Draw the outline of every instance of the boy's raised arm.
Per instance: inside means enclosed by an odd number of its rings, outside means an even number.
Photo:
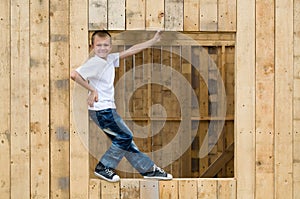
[[[87,101],[88,105],[92,107],[93,107],[94,102],[97,102],[98,100],[98,94],[96,90],[79,74],[76,70],[73,70],[70,75],[71,79],[80,85],[85,88],[89,91],[90,91]]]
[[[134,45],[130,48],[124,51],[120,52],[120,58],[124,58],[135,54],[145,49],[150,47],[156,43],[156,42],[160,41],[162,32],[161,31],[157,31],[153,38],[147,41]]]

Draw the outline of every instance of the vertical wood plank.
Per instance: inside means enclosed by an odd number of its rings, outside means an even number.
[[[137,180],[133,179],[121,179],[120,184],[120,188],[121,194],[120,198],[123,199],[136,199],[140,197],[140,184],[138,178]]]
[[[101,197],[100,192],[101,194],[101,189],[100,180],[98,179],[90,179],[89,184],[89,197],[87,198],[92,199],[100,199]]]
[[[88,13],[89,19],[89,30],[96,30],[107,29],[107,11],[108,13],[107,4],[107,0],[89,0],[89,15]]]
[[[51,106],[50,115],[50,160],[50,166],[51,164],[50,173],[51,182],[50,186],[51,198],[70,198],[69,190],[70,192],[69,177],[70,168],[69,155],[69,141],[70,137],[69,128],[70,119],[69,108],[69,56],[69,1],[50,0],[50,5],[50,51],[50,108]]]
[[[125,28],[125,0],[109,0],[108,3],[108,12],[107,10],[108,16],[108,29],[111,30],[124,30]]]
[[[198,187],[197,181],[193,180],[188,180],[180,179],[182,180],[178,181],[179,194],[179,198],[182,199],[197,199]]]
[[[70,138],[70,198],[84,199],[88,198],[89,170],[89,148],[88,118],[86,101],[87,95],[86,89],[82,88],[78,88],[75,93],[73,81],[70,87],[70,133],[71,131]],[[88,13],[88,0],[83,1],[81,0],[71,0],[70,5],[70,70],[73,70],[85,62],[88,57],[88,24],[87,11]]]
[[[294,0],[294,92],[293,99],[294,97],[293,114],[293,169],[293,199],[299,199],[300,197],[299,193],[300,185],[300,152],[299,154],[300,148],[300,113],[299,109],[300,105],[300,1],[296,0],[295,2]]]
[[[30,198],[30,137],[29,133],[30,129],[29,125],[30,121],[29,113],[29,107],[30,103],[29,98],[29,92],[30,88],[29,81],[30,56],[29,43],[30,40],[29,35],[29,21],[30,17],[29,12],[29,0],[23,1],[11,1],[11,31],[13,34],[14,39],[11,40],[11,115],[11,133],[12,131],[11,140],[11,198]]]
[[[274,198],[274,189],[274,118],[274,56],[274,2],[272,1],[257,1],[256,4],[256,182],[255,193],[257,198]],[[266,8],[268,8],[270,12],[265,12]]]
[[[199,17],[200,15],[199,0],[184,0],[183,12],[184,14],[184,28],[183,26],[184,31],[198,31],[200,27],[200,19]]]
[[[173,70],[171,74],[172,85],[171,86],[171,90],[174,90],[180,88],[180,82],[178,77],[176,74],[181,71],[181,47],[179,46],[172,46],[171,49],[172,52],[171,57],[171,65]],[[182,154],[182,152],[180,146],[180,141],[175,141],[172,141],[173,146],[172,167],[172,173],[173,177],[181,177],[181,162],[179,158],[176,157]],[[179,113],[178,117],[181,117],[182,112],[181,114],[180,105],[178,101],[177,101],[172,109],[173,108],[175,109],[177,113]],[[177,126],[178,126],[181,121],[177,122],[172,122],[172,127]],[[178,133],[178,128],[176,128],[176,131],[170,130],[173,134],[175,136],[176,134],[174,133]]]
[[[209,116],[209,99],[208,86],[206,83],[208,79],[208,75],[209,57],[206,50],[202,47],[200,47],[199,52],[200,73],[201,77],[199,84],[199,95],[200,113],[200,117],[204,118],[208,118]],[[201,121],[199,124],[199,142],[200,146],[199,150],[202,147],[204,151],[208,151],[208,146],[209,148],[208,142],[204,141],[208,131],[209,123],[208,121]],[[205,157],[200,157],[200,175],[204,173],[208,167],[209,165],[208,159],[208,155],[207,153]]]
[[[113,183],[102,180],[101,181],[101,199],[107,199],[105,198],[114,199],[119,199],[120,197],[120,189],[119,182]]]
[[[200,31],[217,31],[218,17],[218,0],[200,0]]]
[[[298,116],[297,119],[294,119],[294,136],[293,138],[294,152],[293,175],[294,173],[293,180],[293,199],[298,199],[300,198],[299,194],[300,180],[300,165],[299,161],[300,157],[299,153],[298,153],[300,149],[300,120]]]
[[[182,62],[181,73],[186,79],[189,83],[190,88],[187,88],[183,87],[183,84],[180,85],[181,93],[184,97],[183,103],[181,104],[180,104],[182,112],[182,117],[185,117],[185,119],[182,119],[183,125],[183,129],[181,129],[185,132],[181,135],[184,135],[180,138],[181,150],[181,155],[182,153],[181,159],[182,163],[181,164],[181,177],[192,177],[190,176],[191,170],[191,147],[189,147],[185,152],[183,146],[189,146],[192,140],[191,140],[193,135],[192,134],[191,121],[190,119],[192,115],[191,110],[191,98],[192,94],[191,87],[191,72],[192,66],[189,60],[191,60],[191,47],[189,46],[182,46]]]
[[[144,30],[145,28],[145,16],[146,12],[145,10],[146,0],[127,0],[126,3],[126,30]]]
[[[217,195],[218,193],[218,199],[236,199],[236,181],[235,181],[231,179],[227,180],[228,179],[218,179],[218,190]]]
[[[34,1],[30,1],[30,52],[30,111],[30,125],[31,139],[30,143],[31,147],[31,194],[32,198],[49,198],[49,187],[50,183],[49,172],[50,163],[49,156],[49,100],[49,36],[49,1],[38,2]]]
[[[217,199],[217,180],[207,179],[199,179],[198,184],[198,199]]]
[[[160,181],[159,184],[159,198],[166,199],[178,199],[179,195],[178,194],[178,182],[177,180],[174,180],[170,181]]]
[[[154,180],[141,180],[140,183],[140,198],[143,199],[159,199],[159,185],[158,181]]]
[[[166,0],[165,3],[165,17],[166,15],[165,22],[165,30],[176,31],[182,31],[183,29],[183,0],[175,0],[177,1],[171,0]]]
[[[237,21],[236,52],[236,59],[235,78],[236,88],[235,120],[235,163],[236,167],[235,174],[237,181],[237,198],[254,198],[255,188],[255,149],[255,126],[255,48],[255,21],[250,19],[255,19],[255,2],[244,1],[242,0],[237,0],[237,17],[239,20]],[[247,153],[247,157],[243,156]],[[243,119],[247,117],[247,120]]]
[[[164,1],[158,0],[153,0],[151,1],[146,1],[146,29],[149,30],[163,30],[165,25],[164,22]]]
[[[236,31],[236,0],[218,0],[218,31]]]
[[[1,166],[0,179],[1,184],[0,189],[1,196],[4,198],[10,198],[10,141],[11,133],[10,125],[11,121],[10,114],[10,104],[11,100],[10,91],[11,84],[10,80],[11,72],[11,62],[10,58],[11,54],[10,35],[11,28],[10,19],[10,1],[0,1],[0,7],[1,10],[0,17],[3,20],[0,20],[0,42],[2,46],[0,49],[0,86],[1,84],[0,91],[1,92],[0,99],[1,103],[0,104],[0,122],[1,120],[0,127],[0,162]]]
[[[292,130],[293,108],[293,0],[286,1],[280,0],[276,0],[275,3],[276,6],[275,11],[275,55],[276,53],[275,62],[275,148],[275,198],[292,198],[293,193],[292,188],[293,181],[292,176],[293,149],[292,142],[293,134]]]

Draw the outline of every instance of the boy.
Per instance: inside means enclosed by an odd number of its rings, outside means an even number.
[[[151,159],[139,150],[133,141],[133,137],[132,133],[121,118],[116,111],[116,106],[114,102],[114,84],[115,70],[114,68],[119,66],[119,59],[127,57],[137,53],[151,46],[160,40],[161,36],[161,32],[157,31],[153,38],[147,41],[137,44],[126,50],[118,53],[114,53],[110,54],[112,47],[111,35],[106,30],[97,31],[92,35],[91,42],[95,55],[77,69],[71,72],[71,79],[75,81],[80,85],[87,89],[89,93],[87,101],[89,106],[89,115],[93,120],[111,140],[112,144],[110,147],[101,158],[94,171],[95,175],[110,182],[116,182],[120,180],[120,177],[116,174],[114,170],[124,156],[134,168],[145,178],[150,178],[166,180],[172,180],[172,175],[167,173],[162,169],[156,166]]]

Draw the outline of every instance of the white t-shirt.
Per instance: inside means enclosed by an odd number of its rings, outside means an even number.
[[[90,110],[101,110],[109,108],[116,108],[114,97],[114,85],[115,71],[115,67],[119,67],[119,53],[113,53],[108,55],[107,60],[101,58],[96,55],[92,57],[86,62],[76,70],[84,79],[89,81],[89,84],[97,90],[98,94],[98,102],[94,102],[94,107],[89,107]]]

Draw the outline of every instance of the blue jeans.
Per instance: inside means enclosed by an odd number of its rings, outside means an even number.
[[[122,119],[118,114],[115,109],[107,109],[98,111],[89,110],[89,114],[92,119],[112,141],[112,145],[110,147],[101,158],[100,161],[104,166],[109,167],[115,169],[124,156],[134,168],[140,173],[144,173],[148,171],[153,167],[154,163],[148,156],[141,152],[135,144],[133,140],[133,135],[131,131],[127,126]]]

